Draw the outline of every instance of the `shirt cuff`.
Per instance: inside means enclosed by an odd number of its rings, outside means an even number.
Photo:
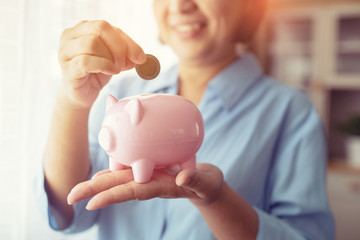
[[[74,215],[73,220],[71,224],[67,226],[61,219],[59,212],[55,207],[50,204],[46,190],[45,183],[45,178],[43,168],[42,166],[40,170],[36,176],[34,180],[34,186],[36,201],[41,214],[47,220],[49,225],[53,230],[60,231],[64,233],[74,233],[83,231],[91,227],[95,223],[96,217],[98,210],[90,211],[86,210],[86,206],[89,200],[89,199],[84,200],[74,204],[73,206],[74,210]],[[89,177],[95,173],[92,171]]]
[[[299,232],[298,232],[287,223],[284,221],[261,210],[255,207],[254,208],[257,213],[259,221],[259,228],[257,236],[257,240],[263,240],[265,239],[270,240],[285,239],[300,240],[304,240],[304,237],[301,236]]]

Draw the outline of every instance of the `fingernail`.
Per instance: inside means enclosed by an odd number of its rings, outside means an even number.
[[[88,210],[92,210],[90,209],[90,205],[89,202],[86,206],[87,211]]]
[[[190,182],[191,180],[191,178],[177,177],[176,180],[176,185],[180,187],[185,187],[185,189]]]
[[[72,199],[68,196],[70,195],[67,196],[67,201],[68,205],[72,205],[74,203],[70,200]]]
[[[136,58],[139,62],[141,64],[146,62],[146,54],[144,52],[140,52],[137,56]]]
[[[89,201],[86,206],[86,209],[89,210],[94,210],[94,205],[90,202],[92,201]]]

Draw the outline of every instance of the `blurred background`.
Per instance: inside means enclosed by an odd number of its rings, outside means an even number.
[[[64,28],[70,27],[85,19],[104,19],[124,30],[149,53],[155,54],[159,59],[164,70],[177,60],[173,53],[166,46],[159,44],[156,25],[152,12],[152,0],[61,0],[0,0],[0,187],[1,191],[0,204],[0,239],[54,239],[93,239],[92,235],[96,233],[96,227],[87,232],[71,236],[65,236],[50,230],[46,222],[38,213],[32,190],[33,180],[41,160],[53,104],[62,75],[56,58],[60,35]],[[335,215],[337,240],[360,239],[360,67],[360,0],[269,0],[269,10],[265,20],[251,46],[268,74],[307,93],[317,108],[323,120],[329,144],[328,192],[331,206]],[[121,74],[135,74],[132,70]]]

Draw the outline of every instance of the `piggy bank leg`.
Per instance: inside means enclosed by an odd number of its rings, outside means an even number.
[[[121,170],[127,168],[125,165],[119,163],[115,160],[111,158],[109,158],[109,169],[112,171]]]
[[[193,155],[191,158],[179,164],[181,169],[187,169],[185,168],[192,169],[196,169],[196,155]]]
[[[142,159],[135,161],[132,165],[131,164],[133,173],[134,177],[134,180],[139,183],[145,183],[150,181],[153,171],[155,166],[153,162],[147,159]]]

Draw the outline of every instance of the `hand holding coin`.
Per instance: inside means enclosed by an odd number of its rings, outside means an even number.
[[[146,54],[146,62],[143,64],[137,64],[135,67],[136,71],[139,76],[145,80],[151,80],[158,76],[158,75],[160,71],[160,64],[157,58],[154,56],[150,54]]]

